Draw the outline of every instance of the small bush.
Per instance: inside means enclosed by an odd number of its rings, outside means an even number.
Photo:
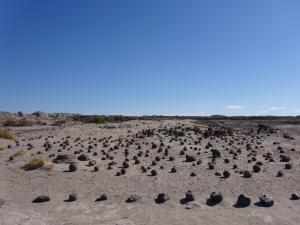
[[[4,146],[0,145],[0,151],[3,150],[4,150]]]
[[[0,138],[8,139],[13,140],[15,138],[13,134],[7,129],[3,128],[0,128]]]
[[[102,124],[106,122],[106,120],[104,116],[95,116],[91,119],[91,123]]]
[[[32,158],[30,162],[26,164],[23,168],[25,170],[33,170],[38,169],[44,166],[45,165],[45,161],[43,159],[37,158]]]

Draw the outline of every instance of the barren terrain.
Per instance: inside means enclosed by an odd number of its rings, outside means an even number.
[[[0,139],[0,178],[0,220],[2,225],[15,225],[19,224],[42,225],[116,224],[123,225],[180,225],[229,224],[234,225],[249,224],[295,225],[300,224],[300,200],[290,200],[291,194],[300,194],[300,125],[279,123],[275,121],[221,120],[206,121],[187,119],[159,119],[155,120],[134,120],[118,123],[94,124],[70,121],[55,127],[45,124],[22,127],[8,127],[15,136],[15,140]],[[263,207],[257,198],[264,193],[273,199],[274,203],[271,207]],[[236,205],[237,199],[240,194],[244,194],[251,199],[251,205],[244,207]],[[208,204],[211,192],[221,192],[223,199],[219,204]],[[27,166],[33,158],[41,160],[44,164],[35,169]],[[31,203],[38,195],[47,195],[51,200],[41,203]],[[159,204],[155,200],[160,192],[169,195],[169,200]],[[126,202],[129,196],[134,194],[138,196],[137,201],[130,203]],[[191,191],[195,201],[185,199],[187,191]],[[68,201],[70,194],[77,194],[77,201]],[[95,201],[105,192],[108,200]],[[70,165],[75,167],[74,171],[70,170]],[[279,170],[282,176],[278,175]]]

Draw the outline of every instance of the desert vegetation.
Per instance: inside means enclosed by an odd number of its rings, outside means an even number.
[[[14,134],[8,129],[6,128],[0,128],[0,138],[12,140],[15,138]]]
[[[35,157],[31,159],[28,163],[23,166],[23,169],[28,171],[29,170],[33,170],[38,169],[44,166],[45,165],[45,161],[44,160],[40,158]]]
[[[100,124],[102,124],[106,122],[107,121],[105,117],[103,116],[94,116],[92,117],[91,118],[91,123]]]

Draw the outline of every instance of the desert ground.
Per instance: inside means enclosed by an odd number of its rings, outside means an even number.
[[[136,119],[123,122],[107,122],[103,124],[88,123],[77,121],[69,121],[55,125],[44,123],[27,126],[6,126],[15,137],[11,139],[0,138],[0,225],[91,225],[95,224],[116,225],[194,225],[218,224],[243,225],[295,225],[300,224],[300,200],[291,200],[291,194],[300,195],[300,123],[282,123],[275,120],[221,120],[161,119],[150,120]],[[258,198],[265,193],[274,204],[264,205]],[[244,204],[236,204],[240,194],[245,194]],[[210,197],[212,192],[221,197],[221,201],[215,201]],[[165,194],[162,199],[156,197],[160,194]],[[44,198],[35,199],[43,194]]]

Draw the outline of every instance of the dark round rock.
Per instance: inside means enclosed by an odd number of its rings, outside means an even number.
[[[190,190],[186,192],[186,195],[185,200],[188,202],[196,200],[195,199],[193,194]]]
[[[284,175],[282,171],[278,171],[277,175],[275,176],[279,177],[283,177]]]
[[[141,198],[137,195],[135,194],[134,194],[132,195],[131,195],[127,198],[126,203],[130,203],[135,202]]]
[[[253,171],[256,173],[259,173],[261,169],[262,168],[258,165],[254,165],[253,167]]]
[[[151,173],[152,176],[156,176],[157,175],[157,171],[156,170],[152,170]]]
[[[186,155],[186,162],[194,162],[196,160],[194,156],[188,155]]]
[[[78,158],[79,161],[86,161],[90,160],[89,156],[85,154],[81,154]]]
[[[196,175],[195,171],[194,173],[193,171],[190,175],[191,177],[195,177]]]
[[[237,201],[236,206],[241,207],[247,207],[251,204],[251,200],[250,197],[247,196],[243,194],[241,194],[240,196],[239,194]]]
[[[170,172],[172,173],[176,173],[177,171],[175,167],[172,167]]]
[[[100,197],[96,199],[97,203],[99,201],[106,201],[108,198],[106,194],[104,192]]]
[[[252,176],[252,174],[248,171],[246,170],[243,172],[243,176],[246,178],[251,178]]]
[[[221,173],[220,172],[216,172],[215,175],[216,176],[221,176]]]
[[[212,155],[213,158],[217,158],[221,157],[221,152],[219,150],[215,149],[211,149]]]
[[[229,159],[224,159],[224,161],[227,165],[230,161]]]
[[[169,194],[162,193],[158,194],[158,195],[156,199],[156,203],[160,204],[165,202],[169,200],[170,199],[168,195]]]
[[[77,164],[75,163],[70,163],[69,168],[70,173],[71,172],[75,172],[78,168]]]
[[[289,162],[290,161],[290,157],[285,155],[281,155],[280,158],[282,159],[279,161],[284,162]]]
[[[292,165],[290,164],[285,164],[285,169],[289,170],[290,169],[292,168]]]
[[[69,197],[68,201],[71,202],[76,201],[78,197],[77,194],[70,194]]]
[[[126,171],[123,167],[120,172],[120,173],[124,175],[125,173],[126,175]]]
[[[209,169],[212,170],[214,169],[214,165],[210,164],[209,165]]]
[[[214,203],[220,203],[223,199],[223,197],[221,193],[219,192],[212,192],[210,196],[210,201],[212,201]]]
[[[223,177],[225,178],[229,178],[230,176],[230,174],[226,169],[223,173]]]
[[[45,202],[50,201],[50,200],[49,196],[41,195],[37,197],[31,202],[36,203],[41,203]]]
[[[291,194],[291,195],[290,199],[293,200],[299,200],[300,198],[300,196],[298,194],[295,193]]]

